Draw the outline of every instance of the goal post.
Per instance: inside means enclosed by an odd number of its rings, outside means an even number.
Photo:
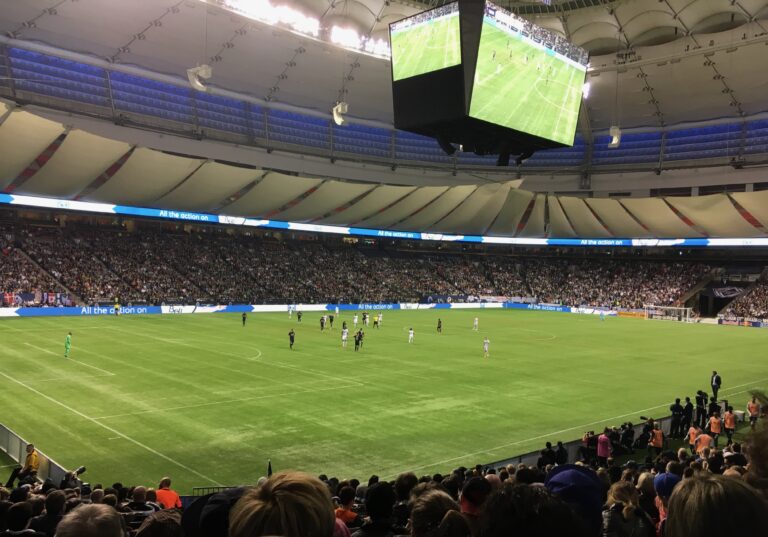
[[[644,305],[645,319],[666,320],[693,323],[693,317],[692,308],[688,307],[678,307],[651,305]]]

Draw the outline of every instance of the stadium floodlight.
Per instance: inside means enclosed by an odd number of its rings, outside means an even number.
[[[611,136],[611,140],[609,144],[608,143],[608,148],[618,148],[620,144],[621,138],[621,129],[617,126],[611,126],[609,130],[609,135]]]
[[[583,86],[582,93],[583,99],[588,99],[589,97],[590,92],[591,88],[591,84],[590,82],[586,82]]]
[[[336,103],[332,110],[333,119],[336,125],[342,126],[346,124],[346,121],[344,117],[348,110],[348,103],[341,101]]]
[[[203,81],[211,78],[212,74],[212,69],[207,63],[193,68],[187,69],[187,74],[190,85],[195,89],[202,92],[206,92],[208,88],[206,84]]]
[[[331,42],[338,45],[349,48],[360,50],[362,47],[362,40],[358,32],[353,29],[347,28],[343,28],[339,26],[333,26],[330,35]]]

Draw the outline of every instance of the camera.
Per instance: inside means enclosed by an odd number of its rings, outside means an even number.
[[[73,471],[74,475],[79,476],[86,472],[86,468],[85,466],[81,466],[79,467]]]

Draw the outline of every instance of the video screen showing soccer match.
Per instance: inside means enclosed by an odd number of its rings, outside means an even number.
[[[553,33],[539,27],[489,2],[484,15],[469,113],[472,117],[567,145],[573,144],[589,55],[585,51]]]
[[[391,55],[393,80],[396,81],[461,64],[459,9],[458,3],[454,2],[400,21],[390,25]]]

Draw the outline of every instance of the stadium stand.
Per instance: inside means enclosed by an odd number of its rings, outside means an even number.
[[[170,233],[148,230],[135,233],[93,228],[49,228],[29,225],[7,233],[20,251],[10,250],[0,288],[6,294],[72,291],[85,304],[120,302],[127,304],[198,303],[344,303],[421,301],[430,296],[453,297],[458,300],[485,296],[528,297],[542,303],[639,309],[645,304],[672,305],[712,269],[707,264],[679,263],[519,256],[435,254],[401,251],[376,251],[338,244],[307,241],[278,241],[218,233],[203,227],[200,233]],[[22,251],[43,268],[29,267],[27,281],[21,280],[13,267],[25,262]]]

